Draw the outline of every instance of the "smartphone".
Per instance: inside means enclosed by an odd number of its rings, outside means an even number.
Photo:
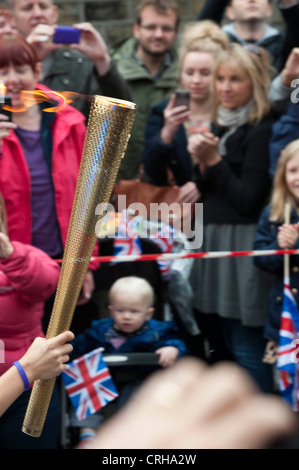
[[[187,106],[188,110],[189,108],[190,96],[190,92],[187,90],[181,89],[177,89],[175,92],[176,98],[175,96],[175,100],[174,107],[181,106]]]
[[[53,38],[53,42],[56,43],[71,44],[78,43],[80,42],[81,30],[68,26],[58,26],[55,31]]]
[[[0,113],[6,115],[9,119],[9,121],[12,121],[12,111],[8,109],[6,109],[6,107],[10,107],[10,109],[12,105],[11,102],[11,97],[9,96],[5,96],[3,97],[2,98],[2,102],[0,102]]]

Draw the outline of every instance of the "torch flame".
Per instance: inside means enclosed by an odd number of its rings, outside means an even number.
[[[20,99],[22,102],[22,106],[14,106],[4,105],[2,109],[7,110],[13,112],[23,112],[32,106],[38,103],[48,102],[56,105],[43,109],[44,112],[49,112],[58,113],[62,111],[65,107],[71,103],[76,99],[81,98],[85,99],[86,101],[91,99],[91,97],[86,95],[82,95],[74,92],[69,91],[65,91],[59,92],[51,90],[44,91],[40,90],[21,90],[20,95]],[[0,84],[0,95],[5,96],[7,88],[2,84]]]

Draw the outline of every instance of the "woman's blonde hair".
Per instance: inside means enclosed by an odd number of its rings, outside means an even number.
[[[185,56],[188,52],[204,52],[216,54],[224,50],[228,47],[229,43],[228,37],[217,24],[209,20],[204,20],[197,22],[188,24],[184,30],[180,41],[179,54],[180,69]]]
[[[271,79],[271,66],[269,54],[264,49],[254,45],[243,46],[236,43],[231,43],[227,50],[222,51],[217,57],[213,75],[213,87],[214,91],[220,66],[223,64],[231,64],[236,69],[238,74],[248,77],[251,81],[253,94],[253,108],[249,116],[249,124],[257,124],[262,118],[270,112],[271,107],[268,95]],[[220,104],[217,93],[213,93],[213,101],[212,105],[213,113],[213,118],[217,123],[218,108]]]
[[[3,197],[0,192],[0,232],[4,233],[4,234],[8,235],[7,224],[7,219],[6,208],[5,203]]]
[[[299,139],[296,139],[288,144],[281,152],[277,165],[277,167],[274,179],[272,195],[271,200],[271,205],[272,207],[270,215],[270,220],[283,223],[284,219],[285,204],[288,203],[290,204],[292,209],[296,209],[296,200],[289,190],[286,181],[286,167],[288,163],[292,158],[297,151],[299,154]]]

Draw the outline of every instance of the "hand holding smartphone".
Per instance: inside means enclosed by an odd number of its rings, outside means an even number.
[[[68,26],[58,26],[55,31],[55,32],[53,36],[53,42],[55,43],[68,44],[77,44],[80,42],[81,30]]]

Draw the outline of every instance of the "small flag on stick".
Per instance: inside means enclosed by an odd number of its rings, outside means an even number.
[[[282,310],[279,337],[278,354],[277,367],[280,371],[280,393],[283,399],[291,406],[294,411],[299,411],[299,386],[298,388],[299,360],[297,357],[299,340],[299,313],[298,308],[290,287],[290,278],[284,278],[283,306]]]
[[[95,413],[117,397],[118,393],[102,355],[103,348],[98,348],[68,364],[66,370],[62,372],[61,376],[63,380],[66,390],[78,419],[82,420],[90,415]]]

